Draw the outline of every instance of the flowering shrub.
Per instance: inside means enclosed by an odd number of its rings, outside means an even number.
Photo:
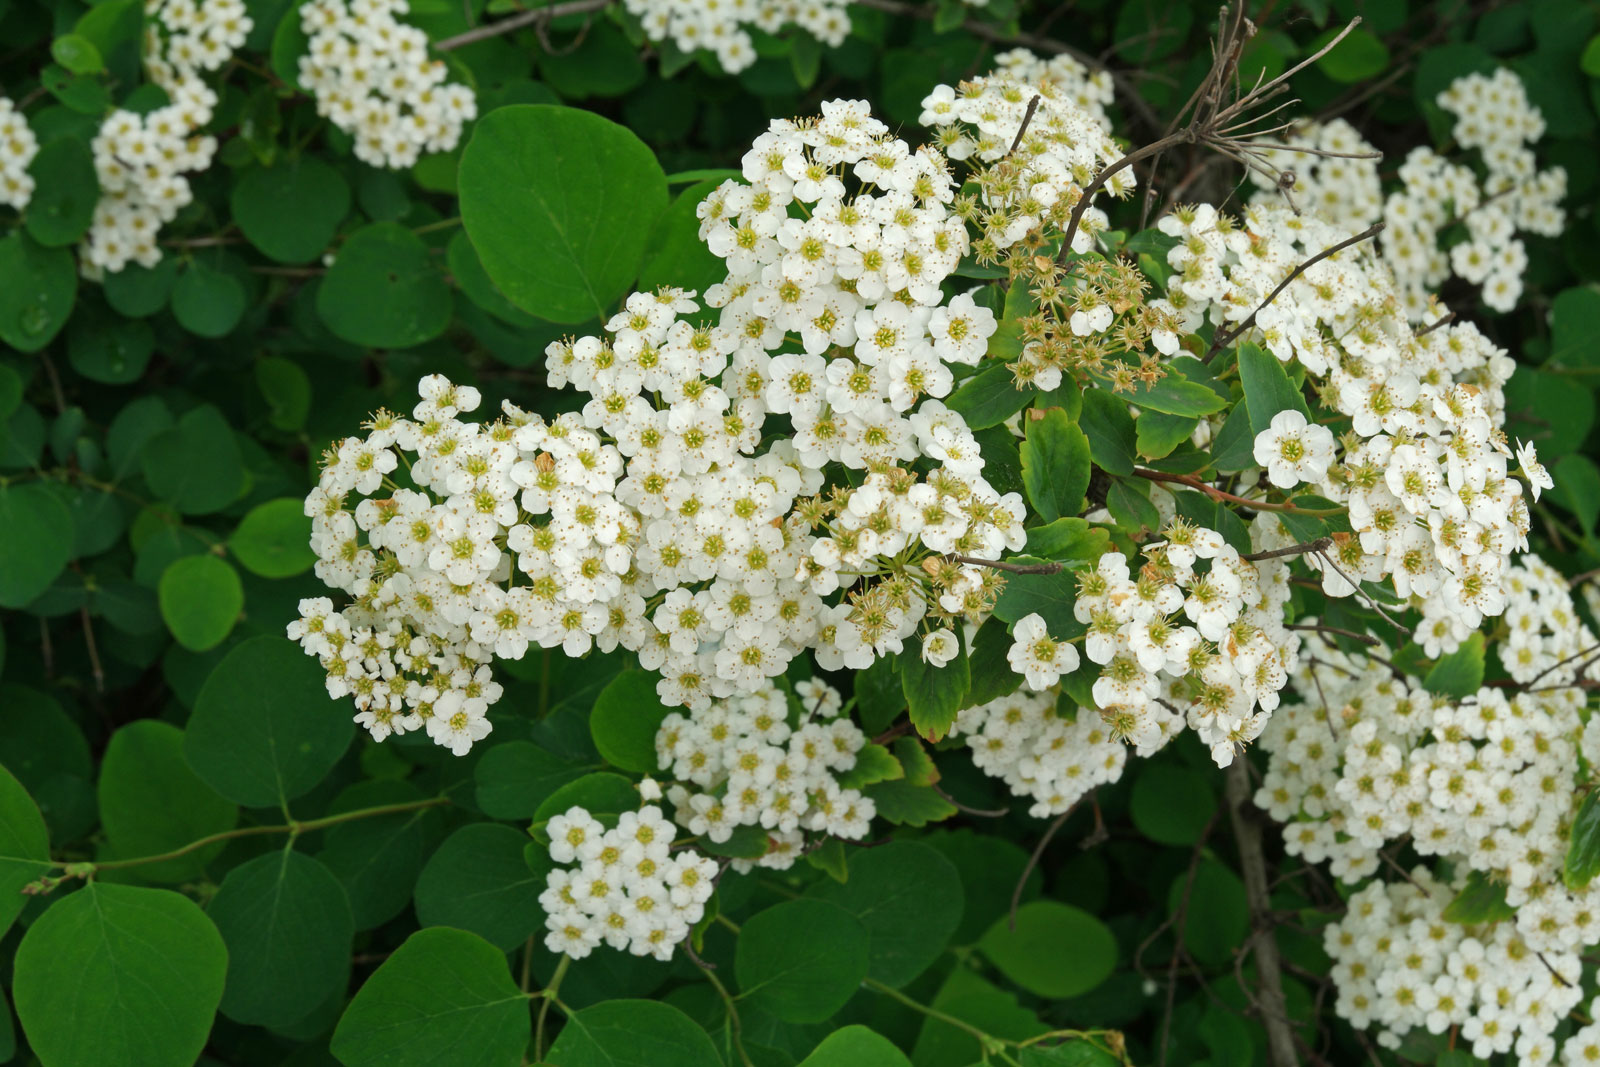
[[[1599,680],[1600,472],[1592,462],[1594,295],[1593,12],[1575,0],[1475,12],[1264,8],[888,0],[722,5],[575,0],[530,7],[317,0],[303,4],[110,0],[78,14],[17,2],[0,19],[0,816],[10,1055],[49,1067],[210,1063],[739,1065],[1582,1063],[1594,1054],[1600,822],[1589,697]]]

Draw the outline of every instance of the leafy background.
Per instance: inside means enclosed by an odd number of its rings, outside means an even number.
[[[280,636],[300,597],[317,594],[300,506],[320,450],[379,406],[404,408],[421,374],[439,372],[548,415],[573,401],[544,387],[538,360],[549,339],[596,328],[596,314],[633,285],[714,280],[718,264],[696,244],[693,207],[773,115],[805,114],[830,97],[866,98],[908,138],[930,86],[984,71],[1009,46],[1083,53],[1115,72],[1117,133],[1136,142],[1156,136],[1210,63],[1213,2],[859,4],[843,46],[758,35],[759,61],[738,75],[646,40],[619,9],[575,15],[448,51],[452,74],[479,94],[472,146],[396,173],[364,166],[294,84],[287,0],[251,0],[251,40],[221,77],[218,164],[194,178],[196,201],[163,231],[164,262],[85,282],[72,255],[96,196],[87,145],[110,101],[138,107],[137,0],[84,4],[0,0],[0,83],[40,134],[39,193],[25,215],[0,214],[0,910],[7,1009],[0,1013],[0,1062],[83,1065],[519,1064],[736,1064],[1061,1064],[1142,1063],[1266,1063],[1245,946],[1252,929],[1235,841],[1263,831],[1252,808],[1229,803],[1205,753],[1187,736],[1053,827],[1029,818],[964,756],[900,736],[890,833],[873,848],[820,850],[790,872],[725,877],[692,961],[658,964],[603,951],[559,973],[560,1012],[543,995],[561,965],[540,946],[542,851],[527,829],[577,800],[598,811],[636,803],[620,771],[650,770],[635,715],[650,690],[618,657],[538,654],[508,666],[492,738],[459,760],[426,742],[368,743],[324,693],[316,666]],[[1432,96],[1461,73],[1510,64],[1550,126],[1539,156],[1568,168],[1567,232],[1530,241],[1529,294],[1514,314],[1470,316],[1524,364],[1510,386],[1511,426],[1553,461],[1557,489],[1534,509],[1538,547],[1570,574],[1599,566],[1600,477],[1592,441],[1600,347],[1600,159],[1593,139],[1600,96],[1600,6],[1575,0],[1504,3],[1262,2],[1247,67],[1276,74],[1359,14],[1363,25],[1294,83],[1307,114],[1343,115],[1394,159],[1447,129]],[[1314,914],[1339,896],[1317,871],[1283,859],[1265,827],[1289,1016],[1326,1062],[1473,1063],[1441,1037],[1382,1052],[1335,1018]],[[601,227],[569,264],[548,252],[557,233],[503,184],[509,168]],[[1176,155],[1154,179],[1218,202],[1241,180],[1224,160]],[[882,666],[848,681],[869,732],[886,730],[905,710],[899,684]],[[496,3],[414,3],[411,19],[439,42],[504,14]],[[537,106],[539,141],[498,107]],[[1055,1031],[1095,1032],[1098,1041],[1024,1045]],[[519,271],[526,291],[497,290],[488,275]],[[61,880],[48,895],[19,892],[42,877]]]

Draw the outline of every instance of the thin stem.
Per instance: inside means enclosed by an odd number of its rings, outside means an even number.
[[[690,956],[716,990],[723,1002],[728,1015],[730,1040],[744,1067],[755,1067],[743,1045],[742,1036],[742,1025],[734,999],[725,986],[715,974],[712,968],[696,957]]]
[[[1016,1044],[997,1037],[965,1021],[914,1000],[899,991],[875,979],[867,978],[863,984],[931,1018],[958,1028],[983,1043],[1003,1041],[1008,1044]]]
[[[595,12],[609,6],[613,0],[570,0],[570,2],[527,10],[502,20],[484,25],[433,44],[433,49],[440,52],[449,51],[537,24],[571,14]]]
[[[1010,562],[958,555],[949,557],[956,563],[986,567],[1011,573],[1024,574],[1052,574],[1060,572],[1063,568],[1063,564],[1056,562],[1036,564],[1016,564]]]
[[[1178,484],[1204,492],[1214,499],[1238,504],[1260,511],[1276,511],[1322,517],[1347,513],[1345,508],[1321,509],[1304,508],[1290,503],[1277,503],[1246,498],[1224,491],[1201,481],[1192,475],[1181,475],[1144,468],[1136,468],[1133,473],[1137,476],[1154,481]]]
[[[1314,540],[1277,549],[1257,552],[1241,555],[1241,559],[1253,562],[1282,557],[1321,552],[1331,548],[1335,542],[1331,536],[1324,536]]]
[[[1281,963],[1271,924],[1271,905],[1260,824],[1246,815],[1244,808],[1251,791],[1245,759],[1241,754],[1227,770],[1225,785],[1231,822],[1238,850],[1252,929],[1249,946],[1256,959],[1257,980],[1260,986],[1259,1013],[1268,1038],[1269,1063],[1274,1067],[1297,1067],[1294,1033],[1289,1026],[1281,975]]]
[[[1013,141],[1007,153],[1008,157],[1017,151],[1034,116],[1041,99],[1036,93],[1030,100],[1022,120],[1019,126]]]
[[[1317,624],[1289,624],[1285,627],[1291,630],[1327,633],[1345,637],[1370,646],[1378,646],[1381,642],[1369,635],[1342,628]]]
[[[1009,929],[1014,931],[1016,927],[1016,919],[1021,897],[1028,879],[1038,864],[1046,847],[1076,807],[1076,803],[1053,820],[1033,850],[1015,885],[1010,901],[1009,916]]]
[[[1206,357],[1206,363],[1219,351],[1245,333],[1254,323],[1259,312],[1271,304],[1292,282],[1313,265],[1336,254],[1344,249],[1377,236],[1385,227],[1385,223],[1379,222],[1358,234],[1327,248],[1299,264],[1237,327],[1230,331],[1219,331],[1215,336]]]
[[[536,1019],[534,1050],[536,1061],[543,1062],[545,1047],[544,1038],[546,1021],[550,1005],[557,1000],[558,991],[571,963],[569,955],[563,954],[555,972],[545,989],[538,996],[543,999]]]
[[[205,836],[166,853],[120,860],[86,863],[55,861],[50,866],[62,869],[70,868],[87,876],[99,871],[133,867],[178,858],[216,843],[248,836],[287,833],[295,836],[347,822],[373,817],[423,809],[451,803],[448,797],[441,796],[418,801],[405,802],[356,810],[306,821],[291,821],[284,825],[242,827]]]

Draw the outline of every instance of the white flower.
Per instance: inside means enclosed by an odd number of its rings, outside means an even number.
[[[1006,657],[1015,672],[1023,675],[1029,687],[1037,692],[1056,684],[1061,675],[1077,670],[1080,660],[1076,648],[1069,643],[1051,638],[1042,616],[1037,613],[1033,613],[1016,622],[1012,631],[1014,642]]]
[[[1553,479],[1543,465],[1539,463],[1535,446],[1532,442],[1518,442],[1516,450],[1517,461],[1529,483],[1534,501],[1538,500],[1543,489],[1553,488]]]
[[[925,635],[922,640],[921,655],[923,661],[937,668],[943,668],[959,652],[959,646],[955,635],[948,627]]]
[[[1268,427],[1255,437],[1253,452],[1256,461],[1266,468],[1269,481],[1278,488],[1289,489],[1302,482],[1317,482],[1324,478],[1334,457],[1334,439],[1331,431],[1321,425],[1309,424],[1304,414],[1294,409],[1287,409],[1274,415]]]

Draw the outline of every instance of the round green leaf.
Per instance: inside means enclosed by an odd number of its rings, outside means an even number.
[[[824,881],[813,890],[815,896],[836,904],[860,920],[869,933],[869,977],[899,989],[921,974],[944,950],[962,918],[964,900],[961,878],[952,862],[925,844],[910,840],[889,842],[876,848],[854,850],[849,857],[845,882]]]
[[[538,804],[533,816],[533,825],[537,828],[554,816],[565,812],[573,806],[579,806],[604,823],[612,826],[621,812],[638,810],[640,802],[637,786],[629,779],[611,772],[595,772],[587,774],[558,788]]]
[[[0,764],[14,774],[38,805],[50,831],[59,840],[70,840],[91,828],[96,818],[90,750],[82,732],[54,698],[34,689],[14,684],[0,684]]]
[[[230,200],[233,217],[248,240],[267,257],[283,264],[301,264],[313,261],[329,247],[352,202],[349,185],[338,171],[315,156],[303,155],[293,160],[282,160],[273,166],[251,169],[242,174],[233,189]]]
[[[178,261],[168,256],[151,269],[132,263],[120,271],[106,275],[102,284],[103,291],[108,303],[116,312],[129,317],[148,317],[166,306],[177,278]]]
[[[499,1067],[519,1063],[531,1038],[532,1023],[527,997],[511,980],[503,952],[473,934],[444,926],[414,932],[363,984],[340,1019],[332,1039],[331,1052],[348,1067]]]
[[[407,348],[440,335],[449,324],[452,302],[449,288],[421,238],[394,222],[379,222],[359,230],[345,242],[317,292],[317,312],[335,336],[350,343],[375,348]]]
[[[269,407],[268,420],[277,430],[294,431],[303,427],[309,415],[312,394],[309,378],[298,364],[286,358],[266,357],[255,362],[255,376],[257,384]]]
[[[512,304],[495,286],[485,271],[465,231],[458,230],[452,236],[447,246],[446,254],[447,264],[455,284],[471,302],[500,320],[513,326],[528,327],[538,323],[538,319]]]
[[[760,912],[742,925],[736,953],[735,974],[744,1000],[789,1023],[812,1023],[827,1020],[846,1003],[868,973],[870,934],[860,920],[833,903],[811,898],[783,902]]]
[[[64,248],[46,248],[22,232],[15,232],[0,243],[0,340],[23,353],[36,352],[52,340],[68,319],[74,304],[78,281],[75,259],[71,251]]]
[[[143,376],[154,350],[155,340],[152,330],[146,322],[108,316],[86,319],[76,319],[68,329],[67,339],[69,360],[76,371],[88,379],[106,384],[121,385],[136,381]]]
[[[1134,824],[1143,835],[1158,843],[1170,845],[1192,845],[1198,841],[1216,808],[1216,798],[1206,778],[1197,772],[1163,763],[1146,763],[1134,783],[1130,805],[1130,813]]]
[[[543,926],[543,913],[537,901],[546,886],[545,876],[530,869],[522,856],[529,837],[501,824],[475,823],[461,827],[438,847],[417,880],[414,899],[418,921],[424,926],[450,926],[473,932],[502,949],[511,949]]]
[[[651,151],[630,131],[592,112],[549,105],[516,105],[497,109],[480,119],[462,157],[459,174],[462,220],[486,272],[502,293],[520,308],[557,323],[578,323],[606,313],[637,276],[653,224],[668,203],[665,176]]]
[[[910,1061],[892,1042],[865,1026],[852,1024],[829,1035],[800,1063],[799,1067],[910,1067]]]
[[[1220,965],[1228,960],[1249,931],[1249,911],[1242,879],[1226,866],[1214,860],[1206,860],[1196,869],[1192,885],[1188,889],[1188,909],[1183,926],[1183,942],[1195,957],[1207,965]],[[1181,871],[1173,880],[1169,889],[1167,913],[1175,916],[1185,893],[1186,873]]]
[[[1110,975],[1116,963],[1117,947],[1113,934],[1100,920],[1078,908],[1052,901],[1036,901],[1018,909],[1014,930],[1006,914],[995,921],[978,944],[993,964],[1012,981],[1030,992],[1050,998],[1074,997],[1094,988]]]
[[[656,221],[644,251],[644,260],[637,283],[639,290],[649,291],[663,285],[672,285],[703,292],[711,285],[723,280],[727,274],[725,262],[711,252],[699,235],[700,220],[697,211],[702,201],[721,184],[720,180],[706,180],[694,184],[680,193]]]
[[[205,651],[219,645],[231,632],[243,607],[243,588],[238,574],[230,564],[217,556],[206,553],[178,558],[164,569],[158,587],[159,605],[162,617],[177,643],[193,651]]]
[[[0,766],[0,934],[4,933],[20,912],[27,899],[22,892],[23,887],[50,870],[48,833],[40,809],[18,779]]]
[[[218,795],[189,769],[183,759],[184,731],[160,720],[146,719],[127,724],[112,735],[101,764],[98,794],[101,822],[116,858],[128,859],[170,852],[201,838],[233,828],[239,815],[234,804]],[[157,882],[181,882],[196,876],[224,845],[219,842],[175,858],[139,866],[136,873],[145,880]]]
[[[55,39],[51,45],[51,56],[54,61],[73,74],[89,74],[96,73],[104,69],[104,64],[99,52],[93,43],[86,38],[77,34],[67,34]]]
[[[302,501],[297,498],[281,498],[260,504],[247,513],[228,542],[228,546],[241,565],[254,574],[266,578],[283,578],[302,573],[312,567],[317,557],[309,546],[312,521],[305,515]]]
[[[173,891],[93,882],[54,903],[28,930],[17,951],[14,984],[15,1009],[31,1047],[44,1067],[191,1067],[205,1045],[222,992],[228,960],[222,938],[196,903]]]
[[[411,903],[414,887],[428,850],[438,838],[443,817],[437,808],[424,808],[352,820],[329,828],[324,838],[324,848],[318,857],[345,887],[356,929],[363,930],[381,925],[402,912]],[[409,783],[393,781],[359,782],[341,793],[330,808],[330,814],[362,808],[422,800],[422,793]]]
[[[206,910],[228,948],[227,980],[220,1011],[238,1022],[275,1027],[288,1026],[307,1015],[325,1000],[342,991],[348,979],[353,928],[350,908],[339,880],[319,861],[288,846],[244,863],[230,871]]]
[[[1365,80],[1380,74],[1388,66],[1390,55],[1387,45],[1371,31],[1358,27],[1349,32],[1342,40],[1317,62],[1316,67],[1335,82],[1350,83]],[[1332,39],[1336,31],[1330,31],[1311,43],[1307,50],[1313,52]]]
[[[590,718],[590,729],[596,748],[608,764],[623,770],[647,774],[659,771],[655,740],[660,725],[670,711],[660,700],[655,689],[655,675],[651,672],[625,671],[610,682],[597,696]]]
[[[478,761],[474,772],[477,804],[484,813],[498,819],[531,818],[542,802],[560,787],[583,776],[587,768],[573,765],[531,742],[513,741],[492,746]]]
[[[199,261],[190,263],[178,278],[171,295],[172,312],[179,323],[191,333],[204,338],[218,338],[230,333],[239,322],[245,310],[247,299],[243,285],[233,275],[210,267]]]
[[[184,741],[184,755],[196,774],[224,796],[247,807],[271,807],[300,796],[318,784],[348,748],[355,728],[347,709],[329,699],[320,665],[283,636],[262,635],[237,644],[213,671],[198,694]]]
[[[52,585],[71,557],[74,538],[74,525],[70,511],[57,495],[38,482],[24,482],[18,485],[0,486],[0,607],[19,608],[31,602]]]
[[[572,1014],[545,1059],[563,1067],[717,1067],[722,1061],[707,1032],[676,1007],[658,1001],[617,999],[595,1004]]]
[[[206,404],[187,411],[174,425],[152,436],[143,447],[141,461],[144,476],[154,494],[183,514],[202,515],[221,510],[236,500],[245,489],[246,476],[238,444],[228,420],[216,407]]]
[[[27,208],[25,219],[27,233],[42,245],[57,247],[75,244],[88,229],[99,197],[98,181],[90,148],[83,140],[75,137],[60,137],[44,145],[30,164],[29,171],[37,186]],[[72,37],[56,40],[58,46]]]

